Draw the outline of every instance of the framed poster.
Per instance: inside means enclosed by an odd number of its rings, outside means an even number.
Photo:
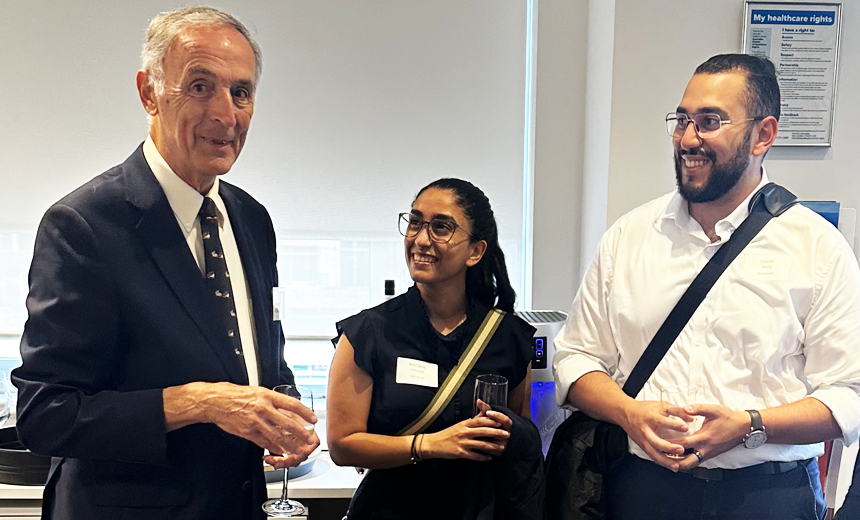
[[[745,5],[743,47],[745,53],[767,57],[774,63],[781,92],[781,113],[778,136],[774,146],[830,146],[836,94],[838,55],[841,27],[841,3],[754,2],[746,1]]]

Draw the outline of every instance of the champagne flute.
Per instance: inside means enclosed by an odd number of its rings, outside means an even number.
[[[284,468],[284,474],[282,492],[280,498],[268,500],[262,504],[262,508],[269,517],[280,518],[287,518],[305,515],[307,510],[305,506],[299,502],[288,498],[288,490],[289,468]],[[301,386],[289,385],[274,386],[273,390],[299,400],[305,406],[313,411],[313,394],[309,388]],[[314,429],[314,424],[308,423],[304,426],[309,431]]]
[[[478,407],[477,402],[479,399],[491,407],[496,406],[507,406],[508,384],[508,380],[504,376],[492,374],[484,374],[476,376],[473,403],[473,417],[482,411]]]

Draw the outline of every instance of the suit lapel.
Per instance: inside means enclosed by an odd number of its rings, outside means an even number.
[[[161,187],[149,168],[142,153],[142,147],[138,149],[123,165],[127,185],[126,199],[140,211],[141,216],[136,226],[136,233],[174,294],[201,332],[208,339],[208,347],[220,360],[231,381],[241,384],[248,384],[244,360],[234,352],[224,334],[219,334],[217,324],[213,317],[217,316],[215,306],[209,297],[202,276]],[[205,348],[193,344],[190,348]],[[175,348],[184,348],[182,344]]]

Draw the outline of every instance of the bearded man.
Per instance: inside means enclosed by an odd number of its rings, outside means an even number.
[[[696,69],[675,112],[667,116],[667,127],[673,140],[677,190],[629,212],[607,231],[574,301],[567,322],[555,340],[557,352],[554,361],[558,402],[624,428],[629,438],[629,454],[606,478],[607,517],[617,520],[739,518],[823,519],[825,510],[816,458],[823,453],[823,441],[838,438],[851,445],[860,433],[860,358],[853,352],[860,333],[860,270],[851,248],[833,226],[808,209],[797,204],[767,224],[717,281],[635,399],[627,396],[621,389],[649,342],[694,278],[749,214],[750,199],[769,181],[761,162],[777,137],[781,101],[773,64],[765,59],[739,54],[713,56]],[[672,387],[698,387],[699,399],[671,415],[661,405],[661,389]]]

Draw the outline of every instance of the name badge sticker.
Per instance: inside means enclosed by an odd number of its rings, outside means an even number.
[[[272,316],[273,321],[282,321],[282,317],[284,313],[285,307],[285,290],[279,287],[275,287],[272,289],[273,317]]]
[[[395,380],[397,384],[407,384],[423,386],[434,388],[438,388],[438,366],[435,364],[409,358],[397,357],[396,378]]]
[[[751,255],[745,259],[744,270],[744,276],[747,279],[762,280],[787,280],[789,276],[791,263],[791,258],[786,255],[771,255]]]

